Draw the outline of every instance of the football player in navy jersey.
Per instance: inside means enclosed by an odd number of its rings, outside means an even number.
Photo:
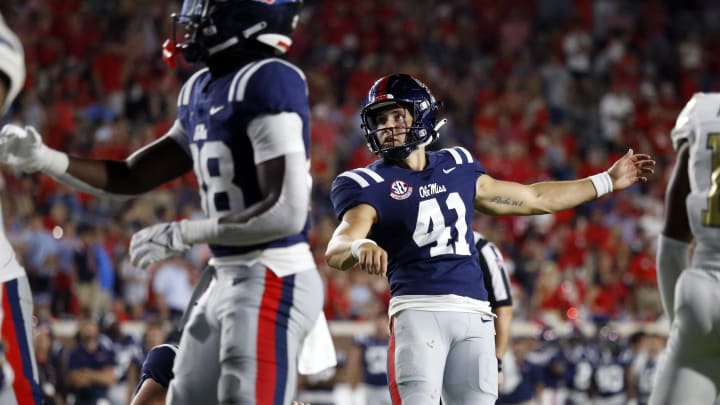
[[[172,369],[177,351],[177,345],[173,344],[162,344],[153,347],[147,355],[142,365],[140,379],[133,398],[131,405],[165,404],[166,394],[169,384],[173,377]]]
[[[33,127],[5,126],[0,134],[0,155],[6,163],[26,172],[42,171],[79,189],[100,196],[131,196],[147,192],[194,169],[198,181],[200,198],[206,218],[162,223],[141,230],[131,237],[130,254],[133,264],[143,267],[181,253],[198,243],[208,243],[213,254],[210,264],[215,270],[215,278],[192,311],[181,339],[167,401],[174,404],[224,403],[243,404],[288,404],[295,390],[298,349],[313,326],[320,323],[323,287],[308,242],[311,179],[309,172],[309,104],[305,76],[300,69],[279,57],[289,49],[302,1],[298,0],[259,1],[255,0],[185,0],[179,13],[173,15],[174,22],[186,31],[183,43],[166,42],[163,53],[170,61],[178,51],[191,63],[201,62],[205,65],[186,81],[178,97],[177,120],[166,135],[122,161],[81,159],[47,147]]]
[[[393,404],[436,405],[441,396],[444,404],[493,404],[497,397],[498,379],[492,315],[471,228],[474,210],[493,215],[527,215],[558,212],[645,180],[655,162],[648,155],[634,154],[631,149],[605,172],[581,180],[536,183],[528,185],[493,179],[465,148],[459,147],[427,152],[426,147],[437,139],[444,120],[437,119],[439,104],[424,84],[407,74],[393,74],[381,78],[373,84],[360,115],[368,147],[381,158],[366,167],[343,172],[335,179],[330,193],[339,223],[327,247],[326,260],[331,267],[344,271],[358,265],[361,270],[388,277],[392,296],[389,308],[391,330],[388,359],[389,383]]]
[[[385,310],[378,310],[373,319],[373,334],[355,336],[348,355],[348,367],[351,371],[353,388],[357,388],[360,382],[363,384],[365,403],[369,405],[391,405],[388,389],[387,366],[388,342],[388,319]]]
[[[567,405],[583,405],[590,402],[590,397],[594,368],[598,361],[599,354],[595,347],[578,326],[573,326],[573,329],[564,349],[565,367],[564,379],[568,392]]]
[[[656,326],[650,324],[645,331],[639,331],[630,336],[630,347],[635,355],[628,371],[628,405],[646,405],[648,404],[657,369],[658,361],[666,345],[665,334],[663,330]]]
[[[592,379],[595,396],[593,403],[600,405],[623,405],[627,403],[628,383],[628,371],[632,361],[632,354],[630,350],[623,350],[627,346],[624,338],[620,334],[610,326],[604,326],[598,332],[598,356],[595,365]]]

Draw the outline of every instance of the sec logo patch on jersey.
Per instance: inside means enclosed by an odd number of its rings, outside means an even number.
[[[394,199],[398,200],[402,200],[407,199],[411,195],[413,188],[403,181],[401,180],[395,180],[391,185],[391,191],[390,196]]]

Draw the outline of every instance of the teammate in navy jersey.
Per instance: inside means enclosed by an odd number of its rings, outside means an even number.
[[[350,370],[353,388],[357,388],[362,382],[366,405],[390,405],[391,401],[388,389],[387,364],[388,344],[388,321],[387,314],[383,310],[378,312],[373,320],[373,334],[355,336],[348,355],[348,366]]]
[[[575,326],[564,349],[565,367],[564,379],[568,392],[567,405],[584,405],[590,402],[590,393],[592,384],[593,370],[598,361],[598,351],[586,337],[582,330]]]
[[[593,403],[600,405],[625,405],[627,401],[628,387],[628,374],[629,368],[632,362],[633,355],[630,350],[625,350],[626,345],[625,341],[616,330],[609,326],[603,326],[598,333],[598,355],[593,374],[593,389],[595,396]]]
[[[288,51],[302,1],[298,0],[253,1],[185,0],[173,20],[185,30],[184,43],[165,42],[164,55],[171,61],[178,50],[190,62],[203,62],[206,66],[188,78],[179,94],[175,123],[166,135],[122,161],[94,160],[72,157],[44,145],[39,134],[31,127],[5,126],[1,132],[0,151],[6,162],[25,172],[42,171],[82,190],[100,196],[131,196],[149,191],[194,169],[199,185],[198,191],[206,219],[187,219],[150,226],[133,235],[129,251],[133,264],[143,267],[181,253],[198,243],[209,243],[213,256],[209,263],[215,270],[215,278],[191,312],[179,345],[168,402],[173,404],[226,403],[287,405],[295,390],[298,351],[302,341],[320,318],[324,291],[308,242],[311,179],[309,173],[309,106],[306,79],[301,69],[277,57]]]
[[[633,359],[629,372],[628,380],[629,386],[629,397],[628,404],[647,405],[652,391],[652,387],[656,378],[658,362],[666,345],[666,340],[667,332],[656,326],[649,326],[646,332],[638,332],[633,335],[637,340],[634,350],[636,354]]]
[[[40,404],[42,400],[42,392],[38,384],[39,378],[32,341],[33,337],[33,299],[26,271],[19,262],[5,234],[0,205],[0,311],[1,339],[4,343],[4,350],[0,355],[6,361],[0,361],[0,374],[7,374],[4,384],[0,384],[0,403],[9,405],[18,404]],[[0,13],[0,123],[23,87],[26,73],[23,47],[15,33],[6,24]],[[13,372],[3,373],[1,368],[9,368]]]
[[[566,365],[566,361],[561,350],[561,340],[555,330],[550,327],[546,327],[540,333],[537,339],[537,347],[532,351],[526,355],[527,361],[540,369],[541,380],[543,389],[538,398],[538,402],[545,404],[561,404],[565,402],[564,377]]]
[[[502,360],[509,344],[510,336],[510,329],[513,313],[511,288],[509,279],[502,254],[494,243],[485,239],[481,233],[474,232],[476,250],[479,252],[479,263],[483,273],[483,281],[488,293],[488,300],[492,310],[496,317],[494,321],[495,331],[495,346],[498,363],[498,389],[501,390],[503,381]]]
[[[131,405],[164,404],[168,387],[173,377],[172,369],[178,348],[176,344],[162,344],[153,347],[147,355],[142,365],[140,378]]]
[[[501,388],[497,403],[504,405],[517,404],[521,405],[538,404],[543,403],[542,398],[545,388],[543,384],[543,366],[539,365],[528,358],[537,343],[535,336],[515,336],[512,340],[511,348],[508,352],[507,357],[507,384]]]
[[[557,212],[645,180],[655,162],[647,155],[634,154],[632,150],[612,165],[608,171],[582,180],[540,183],[527,185],[493,179],[468,151],[461,147],[426,152],[426,147],[437,139],[444,120],[437,120],[439,104],[425,85],[407,74],[393,74],[379,79],[371,88],[360,116],[369,148],[381,158],[366,167],[343,172],[332,182],[331,197],[339,223],[327,247],[326,260],[331,267],[344,271],[359,265],[360,270],[388,277],[392,296],[389,311],[391,329],[388,363],[391,396],[394,404],[436,405],[441,396],[444,404],[492,404],[497,398],[498,378],[491,312],[471,228],[474,210],[494,215],[526,215]]]

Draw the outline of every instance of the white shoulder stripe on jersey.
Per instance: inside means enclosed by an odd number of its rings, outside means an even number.
[[[471,154],[468,150],[463,147],[455,147],[454,149],[457,151],[459,151],[464,155],[467,160],[467,163],[472,163],[473,159],[473,158]]]
[[[370,182],[363,176],[360,174],[363,174],[373,180],[377,183],[381,183],[385,181],[381,176],[372,170],[367,168],[359,168],[341,173],[338,177],[340,176],[349,178],[353,180],[357,183],[363,188],[370,186]]]
[[[281,59],[277,59],[275,60],[289,67],[297,72],[298,74],[302,79],[305,84],[305,90],[306,96],[308,93],[308,89],[306,77],[303,71],[293,64],[285,60]]]
[[[228,102],[232,102],[235,96],[237,84],[243,76],[256,62],[253,62],[246,65],[237,72],[234,77],[229,88],[228,97]]]
[[[461,164],[463,163],[462,159],[460,155],[456,150],[452,149],[444,149],[451,154],[454,159],[456,164]]]
[[[307,80],[306,79],[304,72],[299,68],[293,64],[285,60],[281,59],[275,58],[275,60],[291,68],[296,71],[303,80]]]
[[[166,347],[170,348],[173,352],[177,353],[178,349],[174,344],[161,344],[157,346],[160,347]]]
[[[473,162],[473,158],[471,154],[468,150],[463,147],[459,147],[448,148],[443,150],[451,154],[456,164],[471,163]]]
[[[382,177],[374,171],[370,169],[366,168],[359,168],[354,170],[364,173],[369,176],[373,179],[378,183],[380,183],[384,181],[383,177]]]
[[[237,86],[236,94],[234,99],[239,102],[243,101],[248,83],[251,77],[263,66],[269,63],[276,62],[281,63],[295,70],[302,78],[305,83],[305,92],[308,93],[307,85],[304,73],[298,68],[292,64],[284,60],[276,58],[271,58],[260,61],[257,63],[243,75]],[[230,101],[232,101],[231,97]],[[231,96],[232,98],[232,91]]]
[[[353,180],[357,183],[363,188],[369,187],[370,183],[361,176],[351,171],[347,171],[342,173],[337,177],[345,177],[349,178]]]
[[[273,61],[273,59],[266,59],[268,60],[263,60],[256,63],[243,75],[238,84],[234,100],[239,102],[243,101],[248,82],[255,72],[265,65]]]
[[[197,80],[199,76],[208,70],[208,68],[203,68],[192,75],[186,82],[182,89],[178,98],[178,106],[188,105],[189,104],[193,86],[195,81]]]

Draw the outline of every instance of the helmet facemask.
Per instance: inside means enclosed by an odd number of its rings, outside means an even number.
[[[428,135],[428,130],[422,124],[423,111],[427,110],[428,106],[419,105],[423,103],[428,104],[424,101],[414,101],[409,103],[403,102],[380,102],[369,106],[362,110],[362,126],[365,131],[366,140],[372,152],[378,154],[384,158],[401,161],[408,157],[419,145],[426,146],[434,141],[433,137]],[[379,112],[399,107],[407,110],[412,119],[412,123],[408,126],[402,127],[387,127],[379,128],[376,119]],[[383,145],[380,138],[380,134],[387,131],[391,132],[391,137],[393,140],[398,132],[405,132],[405,138],[403,144]]]
[[[183,42],[179,43],[177,47],[183,54],[184,57],[188,62],[193,63],[207,59],[209,55],[208,49],[203,45],[202,36],[198,34],[203,30],[207,30],[207,34],[212,35],[217,29],[209,16],[211,4],[211,0],[184,0],[180,14],[172,14],[173,24],[173,38],[177,38],[175,31],[178,25],[183,25],[185,33]]]
[[[378,79],[371,88],[364,106],[361,112],[362,127],[366,141],[371,152],[384,158],[399,161],[406,159],[412,152],[420,146],[427,146],[436,141],[439,136],[438,130],[447,122],[444,118],[438,122],[437,115],[440,104],[422,82],[407,74],[395,74]],[[406,109],[412,117],[412,122],[410,126],[392,129],[392,131],[407,131],[406,137],[402,145],[382,145],[378,135],[383,131],[389,131],[389,128],[378,129],[376,119],[378,112],[395,107],[401,107]]]

